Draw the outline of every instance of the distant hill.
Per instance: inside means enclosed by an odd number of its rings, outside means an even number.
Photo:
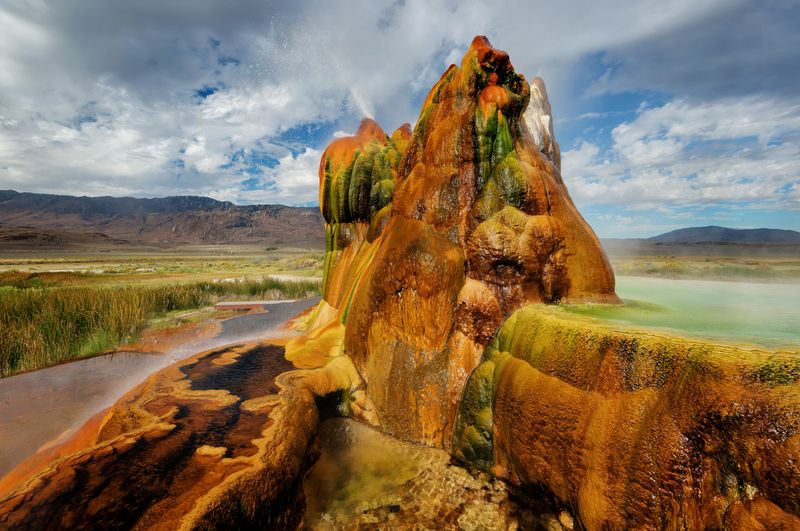
[[[318,208],[265,205],[239,206],[205,197],[185,196],[150,199],[105,197],[81,197],[17,192],[9,190],[0,190],[0,246],[7,248],[31,245],[35,247],[54,247],[97,244],[106,245],[126,244],[139,245],[226,244],[244,243],[322,246],[324,241],[324,223]]]
[[[760,228],[756,229],[736,229],[717,226],[709,226],[705,227],[694,227],[679,229],[646,239],[645,241],[656,243],[683,244],[715,243],[726,244],[800,244],[800,232],[791,230]]]

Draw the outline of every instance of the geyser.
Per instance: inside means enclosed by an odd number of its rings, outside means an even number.
[[[486,38],[477,36],[459,66],[452,65],[430,91],[411,137],[404,127],[388,137],[375,122],[365,119],[355,137],[336,139],[324,153],[320,168],[321,208],[327,222],[324,299],[345,329],[343,346],[368,384],[368,392],[383,428],[393,435],[435,445],[447,445],[453,430],[456,406],[469,373],[477,366],[486,343],[510,313],[527,303],[591,301],[616,302],[613,273],[596,237],[575,208],[560,175],[558,148],[552,133],[549,104],[542,80],[534,80],[533,101],[530,83],[514,71],[507,54],[491,47]]]
[[[56,522],[72,526],[122,522],[143,527],[168,527],[295,526],[303,520],[302,480],[320,450],[315,441],[321,413],[353,417],[400,439],[443,448],[466,466],[487,471],[515,487],[572,510],[578,524],[590,529],[663,528],[800,528],[800,366],[796,354],[741,349],[641,331],[624,331],[547,311],[545,304],[583,302],[618,303],[612,270],[594,233],[575,208],[560,173],[560,154],[543,81],[529,82],[512,68],[508,55],[476,36],[460,65],[452,65],[430,91],[412,133],[407,124],[388,136],[374,120],[365,119],[355,136],[333,140],[320,161],[320,205],[327,225],[323,301],[293,324],[302,333],[285,344],[285,357],[298,369],[263,379],[249,374],[263,352],[280,352],[279,345],[249,344],[197,355],[186,364],[164,370],[121,399],[98,424],[86,428],[71,454],[54,462],[0,500],[0,524],[22,526]],[[134,493],[123,480],[136,471]],[[109,477],[117,490],[103,488]]]

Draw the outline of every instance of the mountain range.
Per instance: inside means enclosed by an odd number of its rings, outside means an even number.
[[[98,246],[151,245],[155,246],[217,244],[236,244],[293,245],[321,247],[324,241],[324,221],[318,207],[292,207],[281,205],[236,205],[230,202],[195,196],[178,196],[150,199],[123,197],[81,197],[0,190],[0,246],[7,249],[26,248],[56,248],[82,246]],[[606,246],[616,247],[626,241],[658,245],[703,244],[786,245],[800,244],[800,232],[781,229],[738,229],[715,226],[682,228],[646,239],[628,240],[603,240]]]
[[[694,227],[678,229],[656,236],[647,239],[647,241],[655,243],[699,244],[703,243],[742,244],[800,244],[800,232],[791,230],[763,228],[753,229],[738,229],[715,226],[707,226],[705,227]]]
[[[0,245],[7,248],[30,247],[70,247],[78,245],[154,245],[231,244],[244,243],[285,245],[322,246],[324,239],[323,220],[317,207],[291,207],[280,205],[256,205],[242,206],[205,197],[184,196],[149,199],[122,197],[80,197],[32,193],[1,190],[0,195]]]

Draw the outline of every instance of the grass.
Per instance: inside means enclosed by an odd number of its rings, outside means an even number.
[[[4,377],[20,372],[42,368],[68,360],[103,352],[116,345],[134,340],[150,320],[174,311],[205,307],[220,300],[243,297],[265,299],[298,298],[319,293],[318,281],[283,281],[267,278],[234,282],[202,282],[167,284],[115,285],[81,285],[84,279],[67,276],[56,277],[46,274],[23,274],[13,272],[0,275],[0,376]]]
[[[324,254],[322,250],[297,249],[255,249],[239,246],[220,247],[219,249],[195,248],[156,252],[130,250],[117,252],[99,252],[80,254],[66,252],[43,254],[0,253],[0,274],[35,275],[28,280],[18,279],[27,282],[54,282],[61,285],[136,284],[158,284],[182,282],[210,281],[233,277],[285,274],[300,277],[321,277],[322,273]],[[50,280],[35,276],[41,273],[47,274]]]

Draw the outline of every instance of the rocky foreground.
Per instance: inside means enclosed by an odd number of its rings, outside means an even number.
[[[90,441],[19,485],[0,502],[0,524],[21,526],[51,521],[80,528],[110,521],[123,498],[129,526],[198,528],[265,526],[291,528],[303,522],[303,478],[318,454],[317,433],[320,418],[346,415],[400,439],[445,449],[465,467],[490,473],[525,493],[535,493],[574,514],[574,526],[596,529],[661,528],[800,529],[800,366],[794,354],[740,349],[639,332],[628,332],[542,311],[542,304],[582,302],[617,303],[613,274],[597,238],[575,208],[560,174],[560,156],[543,81],[526,79],[514,71],[507,54],[477,36],[460,64],[451,66],[429,93],[413,131],[405,125],[389,136],[374,122],[366,119],[355,136],[333,141],[320,164],[320,203],[325,222],[326,256],[322,303],[293,324],[301,334],[285,344],[285,365],[271,373],[258,362],[259,349],[284,348],[264,343],[198,356],[191,364],[170,368],[130,393],[98,424]],[[229,379],[212,377],[216,372],[236,374]]]

